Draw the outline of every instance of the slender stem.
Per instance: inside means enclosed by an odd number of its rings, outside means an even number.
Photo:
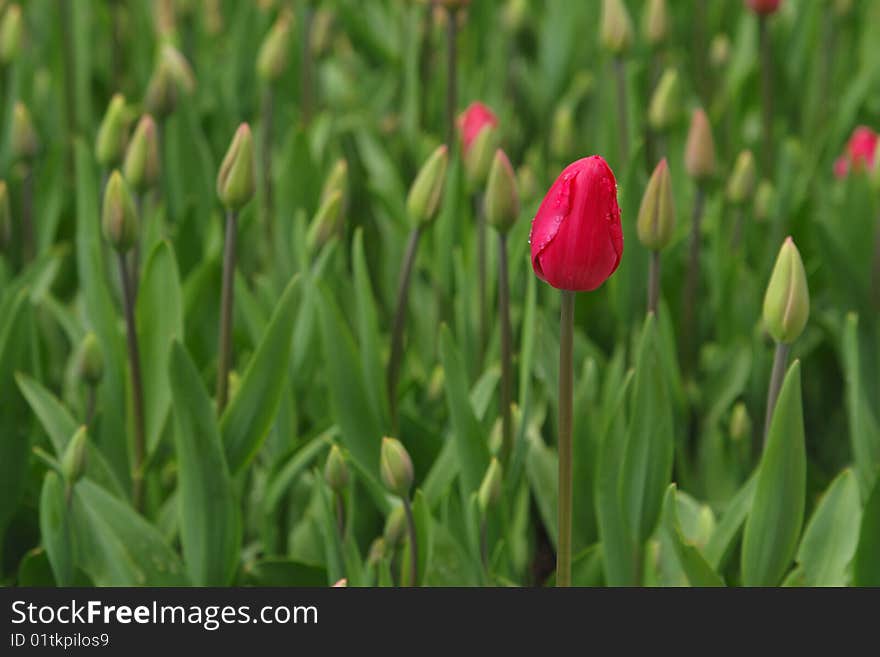
[[[130,257],[131,261],[131,278],[130,282],[133,298],[136,302],[139,289],[141,259],[143,232],[142,228],[138,233],[135,240]],[[144,216],[142,212],[143,198],[141,193],[135,193],[134,199],[137,216],[143,220]]]
[[[313,62],[311,40],[314,12],[311,6],[307,3],[304,10],[303,23],[303,40],[301,54],[301,68],[300,72],[301,78],[301,104],[302,122],[307,127],[310,123],[312,118],[314,99],[313,78]]]
[[[658,310],[660,290],[660,251],[652,251],[649,263],[648,298],[648,302],[647,311],[656,315]]]
[[[334,492],[336,510],[337,528],[339,533],[340,539],[344,539],[345,529],[345,508],[343,496],[340,492]]]
[[[224,409],[228,400],[228,374],[231,366],[232,354],[231,338],[232,334],[234,291],[234,276],[236,260],[237,217],[236,211],[228,210],[226,217],[226,230],[224,250],[219,337],[219,355],[216,400],[219,415]]]
[[[764,443],[766,443],[769,428],[773,413],[783,380],[791,344],[777,342],[775,350],[773,367],[768,392],[764,431]]]
[[[24,173],[22,184],[22,215],[21,219],[23,236],[22,249],[23,263],[29,262],[33,259],[36,252],[32,207],[33,201],[33,166],[28,164]]]
[[[421,234],[421,227],[415,227],[410,234],[404,256],[398,285],[396,307],[392,325],[391,344],[391,349],[387,373],[387,390],[391,413],[392,426],[395,436],[398,432],[399,421],[396,394],[399,371],[403,349],[403,338],[408,300],[408,292],[419,241]]]
[[[557,572],[556,583],[558,587],[567,587],[571,585],[571,571],[572,493],[572,418],[573,396],[573,327],[575,296],[573,291],[562,290],[561,305],[558,417],[559,440],[558,445],[558,487],[558,523]]]
[[[500,395],[502,426],[502,440],[501,463],[506,464],[512,452],[513,434],[511,405],[512,401],[512,342],[509,306],[509,289],[507,253],[507,235],[502,232],[499,236],[499,263],[498,302],[501,343],[501,388]]]
[[[135,509],[142,510],[143,502],[143,484],[145,456],[145,442],[143,393],[140,358],[134,311],[134,301],[132,293],[126,256],[123,252],[117,253],[123,296],[123,303],[125,316],[128,352],[133,400],[134,424],[135,437],[134,444],[134,460],[132,477],[133,487],[133,501]]]
[[[479,318],[478,363],[482,364],[485,349],[487,341],[488,327],[487,285],[486,220],[482,196],[481,194],[475,194],[473,202],[477,223],[477,248],[478,270]]]
[[[743,234],[745,215],[744,209],[742,204],[737,204],[734,211],[735,216],[734,223],[734,227],[731,245],[734,250],[738,248],[743,238]]]
[[[94,418],[96,403],[96,386],[91,384],[87,386],[87,395],[86,418],[85,422],[86,426],[91,426]]]
[[[446,142],[450,150],[454,150],[455,141],[455,117],[457,105],[457,19],[458,15],[457,9],[453,7],[447,7],[447,83],[446,106]]]
[[[409,586],[413,587],[418,586],[418,547],[416,530],[411,503],[408,497],[403,497],[403,504],[408,526],[410,557],[410,569]]]
[[[682,335],[683,341],[682,350],[685,360],[685,369],[689,370],[693,367],[697,351],[696,303],[699,290],[700,268],[701,226],[705,196],[705,191],[702,184],[698,181],[694,203],[688,266],[685,291]]]
[[[773,114],[772,107],[773,98],[772,77],[772,53],[769,33],[766,16],[762,14],[759,18],[759,32],[761,59],[762,114],[763,132],[763,173],[765,178],[770,178],[773,161],[773,133],[772,118]]]
[[[273,87],[270,83],[265,89],[262,98],[261,142],[262,169],[261,173],[263,208],[263,220],[267,244],[267,253],[271,254],[274,241],[272,220],[273,216],[273,190],[272,186],[271,157],[274,99]]]
[[[628,161],[629,151],[628,103],[627,98],[626,77],[625,64],[622,57],[615,56],[613,62],[615,74],[617,93],[619,141],[620,166],[625,166]]]

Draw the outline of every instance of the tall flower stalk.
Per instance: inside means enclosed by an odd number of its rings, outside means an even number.
[[[237,130],[219,170],[217,182],[218,195],[226,211],[225,233],[219,335],[219,346],[216,397],[218,413],[222,413],[228,401],[228,380],[232,362],[232,339],[234,292],[234,276],[236,261],[237,221],[239,210],[252,198],[254,191],[254,157],[251,133],[248,124],[242,123]]]
[[[655,167],[641,202],[637,222],[637,231],[640,242],[651,251],[649,270],[647,312],[657,315],[660,295],[660,252],[671,240],[675,224],[674,208],[671,181],[667,162],[664,157]]]
[[[603,6],[600,39],[603,46],[612,56],[612,62],[616,86],[618,123],[618,137],[619,161],[622,166],[627,162],[629,154],[629,133],[627,88],[625,64],[625,56],[631,45],[633,38],[633,30],[631,18],[622,0],[603,0]]]
[[[781,0],[746,0],[746,5],[758,16],[762,107],[762,173],[764,177],[772,177],[772,168],[774,160],[773,151],[773,91],[772,68],[773,63],[772,46],[769,30],[769,24],[770,16],[778,10]]]
[[[559,388],[558,393],[558,463],[559,473],[557,564],[557,586],[571,586],[572,543],[572,418],[573,396],[573,330],[576,292],[596,290],[617,268],[624,250],[615,176],[603,158],[596,155],[576,161],[564,169],[548,191],[533,221],[530,237],[531,259],[534,272],[542,280],[561,291]]]
[[[26,263],[33,259],[36,253],[36,240],[33,216],[33,194],[34,172],[36,164],[36,158],[40,148],[40,142],[33,124],[30,113],[25,105],[20,102],[16,102],[13,108],[12,126],[10,150],[14,161],[22,170],[21,199],[22,263]]]
[[[417,531],[410,498],[410,492],[414,478],[414,472],[412,462],[406,449],[396,438],[384,437],[381,444],[380,455],[380,471],[383,482],[391,493],[398,496],[402,501],[409,538],[410,560],[409,586],[418,586],[418,546]]]

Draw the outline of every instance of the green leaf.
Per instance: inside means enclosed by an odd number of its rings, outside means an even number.
[[[130,507],[87,479],[83,479],[74,486],[72,510],[77,560],[77,564],[92,580],[96,586],[183,586],[188,584],[181,562],[156,528],[139,515]]]
[[[241,544],[241,524],[238,501],[235,496],[210,398],[189,355],[177,340],[172,343],[169,375],[171,391],[174,399],[175,437],[178,470],[180,531],[185,563],[191,582],[197,586],[221,586],[230,584],[235,573]]]
[[[795,361],[789,369],[779,394],[758,470],[753,504],[745,525],[741,560],[742,580],[745,586],[774,586],[779,584],[788,569],[795,552],[803,521],[806,489],[806,461],[799,361]]]
[[[285,494],[289,491],[300,474],[304,471],[329,447],[337,429],[333,427],[298,448],[289,459],[272,478],[267,486],[264,498],[264,512],[269,513],[274,512]]]
[[[225,410],[220,421],[220,427],[230,472],[237,473],[252,459],[268,434],[279,405],[290,352],[299,278],[295,276],[288,284],[273,313],[262,339],[249,363],[242,377],[238,392]]]
[[[417,577],[420,585],[424,584],[426,573],[430,567],[432,551],[432,519],[429,507],[424,496],[421,491],[417,489],[412,502],[412,512],[416,530],[417,552],[418,556],[417,567]],[[403,582],[410,586],[410,546],[408,540],[401,564],[401,574]]]
[[[653,315],[649,315],[644,326],[636,366],[630,417],[620,474],[620,486],[621,504],[634,540],[641,544],[651,535],[657,522],[665,490],[671,478],[673,455],[673,436],[672,417],[666,382],[658,352],[656,323]]]
[[[863,511],[858,544],[853,562],[853,586],[876,587],[880,586],[880,542],[880,480],[878,480],[866,502]]]
[[[168,361],[172,340],[184,338],[181,284],[173,248],[168,241],[160,241],[148,256],[137,297],[136,319],[142,365],[144,394],[144,420],[148,454],[154,453],[166,423],[171,402],[171,392],[168,379]]]
[[[449,329],[444,324],[440,331],[440,357],[444,370],[446,395],[452,422],[453,436],[458,454],[462,486],[465,499],[472,493],[478,490],[489,463],[489,453],[486,436],[476,417],[468,395],[469,386],[466,372],[460,355],[456,349]]]
[[[18,567],[17,580],[17,585],[23,587],[40,587],[53,588],[59,586],[54,575],[46,552],[43,548],[37,547],[27,552],[22,559]]]
[[[528,439],[529,447],[526,459],[526,474],[545,529],[555,549],[558,539],[558,457],[555,450],[545,445],[539,435],[529,433]]]
[[[752,506],[757,480],[757,476],[753,475],[743,485],[733,497],[711,535],[704,551],[707,560],[714,569],[721,570],[729,557]]]
[[[59,475],[53,471],[48,471],[44,479],[40,500],[39,520],[42,542],[58,586],[68,586],[73,583],[75,556],[71,522],[67,506],[64,483]]]
[[[712,587],[725,586],[722,578],[714,571],[698,548],[688,542],[682,533],[679,523],[676,498],[677,494],[675,484],[670,484],[665,495],[662,509],[661,530],[665,535],[677,561],[688,582],[691,586],[704,587]]]
[[[289,559],[281,559],[272,558],[259,561],[247,567],[244,573],[244,584],[263,587],[272,586],[299,587],[326,587],[328,580],[326,570],[319,566],[304,563]]]
[[[862,513],[860,504],[858,483],[852,470],[846,469],[834,479],[821,499],[805,529],[797,555],[797,561],[803,573],[805,586],[846,586],[848,578],[847,569],[857,548]]]

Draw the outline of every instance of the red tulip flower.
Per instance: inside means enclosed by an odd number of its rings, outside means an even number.
[[[484,104],[478,101],[470,104],[458,118],[458,125],[465,155],[476,138],[483,129],[488,126],[494,127],[498,125],[498,120],[495,114]]]
[[[837,178],[845,178],[851,170],[855,172],[862,172],[870,170],[877,164],[877,148],[880,141],[880,135],[866,126],[859,126],[853,132],[846,146],[845,151],[834,163],[834,173]]]
[[[749,9],[758,14],[763,15],[768,15],[776,12],[781,4],[781,0],[745,0],[745,3]]]
[[[576,161],[565,168],[553,184],[541,204],[532,224],[530,239],[532,265],[537,276],[555,288],[572,291],[589,291],[597,288],[618,268],[623,250],[623,238],[615,177],[607,163],[601,156],[596,155]]]

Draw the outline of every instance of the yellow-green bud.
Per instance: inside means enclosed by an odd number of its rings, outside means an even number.
[[[2,22],[0,25],[0,63],[7,65],[16,57],[20,49],[23,25],[21,8],[19,4],[13,4],[8,7],[3,15]]]
[[[742,204],[751,199],[754,191],[756,176],[756,169],[754,156],[750,150],[744,150],[739,154],[735,163],[733,171],[728,181],[726,192],[728,200],[732,203],[737,205]]]
[[[307,247],[312,252],[319,249],[335,236],[339,236],[342,230],[342,194],[341,190],[336,190],[321,205],[311,223],[307,235]]]
[[[495,154],[489,174],[485,197],[486,220],[502,234],[506,233],[512,228],[519,216],[519,198],[516,175],[504,150],[498,149]]]
[[[206,32],[212,36],[217,36],[223,31],[223,16],[221,6],[221,0],[203,0],[203,20]]]
[[[98,339],[95,333],[90,331],[85,336],[78,347],[75,358],[75,369],[77,377],[90,386],[96,386],[100,381],[103,375],[104,365],[103,355],[101,349]]]
[[[95,152],[97,161],[104,169],[113,168],[119,164],[125,151],[128,134],[129,120],[125,99],[122,94],[116,93],[112,98],[97,132]]]
[[[668,10],[666,0],[648,0],[645,6],[643,17],[643,31],[646,41],[653,47],[660,46],[667,38],[669,30],[669,21]]]
[[[293,15],[288,9],[281,12],[261,45],[258,55],[256,68],[258,76],[265,81],[275,81],[283,74],[288,62],[290,50],[290,38],[293,19]]]
[[[562,160],[569,151],[574,140],[575,131],[574,126],[574,117],[573,110],[570,103],[562,103],[556,109],[554,113],[551,126],[550,145],[550,149],[553,156]]]
[[[732,440],[737,441],[744,441],[750,438],[752,430],[752,423],[747,408],[743,402],[737,402],[733,408],[731,414],[729,428],[729,433]]]
[[[11,140],[11,150],[14,161],[30,161],[37,155],[40,145],[31,117],[30,113],[25,105],[19,101],[14,104]]]
[[[708,118],[703,108],[698,108],[693,113],[686,144],[685,157],[685,167],[690,176],[699,181],[709,179],[715,173],[715,146]]]
[[[349,481],[349,471],[342,452],[338,446],[334,444],[331,448],[326,461],[324,471],[324,477],[326,482],[334,492],[339,493],[345,489]]]
[[[317,8],[313,14],[310,37],[309,47],[314,58],[316,58],[328,51],[331,47],[332,43],[334,15],[333,11],[325,8]]]
[[[123,173],[128,183],[138,192],[144,192],[154,187],[159,182],[160,166],[160,160],[158,138],[158,131],[155,121],[151,115],[145,113],[139,121],[126,151],[123,167]]]
[[[253,196],[255,187],[254,170],[254,156],[252,135],[248,123],[242,123],[238,128],[220,167],[217,180],[217,190],[218,196],[225,207],[230,210],[238,210],[246,204]]]
[[[623,0],[603,0],[600,38],[602,46],[612,54],[618,56],[624,54],[629,48],[633,39],[633,30],[631,18]]]
[[[770,218],[775,200],[775,189],[773,185],[770,181],[765,179],[758,184],[755,194],[754,211],[755,219],[759,221],[766,221]]]
[[[649,105],[648,115],[650,126],[654,131],[661,132],[668,130],[677,119],[680,111],[679,86],[679,75],[675,69],[666,69],[662,75],[654,92]]]
[[[725,67],[729,61],[730,57],[730,52],[731,46],[729,38],[724,34],[718,34],[713,39],[710,45],[710,62],[713,67],[717,69],[721,69]]]
[[[809,294],[804,266],[800,254],[791,237],[786,237],[778,256],[765,294],[763,306],[763,318],[766,329],[777,342],[787,344],[791,343],[802,333],[809,315]]]
[[[367,563],[368,567],[374,567],[380,563],[386,556],[386,543],[384,537],[377,537],[371,544],[368,552]]]
[[[188,95],[192,93],[195,87],[195,77],[189,64],[182,54],[171,45],[166,43],[162,46],[156,67],[149,82],[144,103],[148,112],[160,118],[166,117],[174,111],[181,93]]]
[[[653,251],[659,251],[667,246],[672,237],[675,224],[675,218],[673,196],[671,182],[667,161],[664,157],[655,167],[644,193],[637,218],[637,230],[638,238],[645,247]]]
[[[499,133],[497,128],[491,125],[487,125],[481,129],[464,155],[464,164],[468,183],[471,189],[478,189],[484,186],[489,172],[495,152],[499,144]]]
[[[84,474],[86,465],[87,445],[87,431],[85,426],[81,426],[75,433],[66,447],[62,458],[61,467],[64,479],[68,486],[73,486]]]
[[[404,509],[402,505],[397,505],[389,514],[386,520],[383,535],[384,540],[387,547],[393,550],[397,545],[405,534],[407,527],[407,522]]]
[[[485,513],[487,509],[495,505],[501,499],[503,481],[502,470],[500,463],[497,458],[493,457],[481,483],[478,493],[478,504],[481,512]]]
[[[11,239],[12,222],[11,211],[11,206],[9,198],[8,186],[5,180],[0,180],[0,247],[4,247],[10,243]]]
[[[122,253],[126,252],[134,245],[138,232],[138,219],[133,199],[129,187],[118,170],[114,170],[109,179],[106,186],[103,200],[102,225],[105,238],[115,250]]]
[[[325,203],[330,197],[334,193],[338,191],[342,193],[343,200],[346,194],[348,185],[348,166],[347,162],[344,158],[340,158],[334,165],[326,179],[322,188],[319,202],[319,206]]]
[[[414,478],[413,467],[410,457],[404,446],[396,438],[384,437],[381,444],[380,463],[380,468],[382,479],[389,491],[401,497],[408,496]]]
[[[448,160],[448,150],[446,144],[438,146],[421,168],[410,188],[406,205],[409,218],[412,224],[419,226],[429,225],[435,218],[438,210],[445,183]]]

